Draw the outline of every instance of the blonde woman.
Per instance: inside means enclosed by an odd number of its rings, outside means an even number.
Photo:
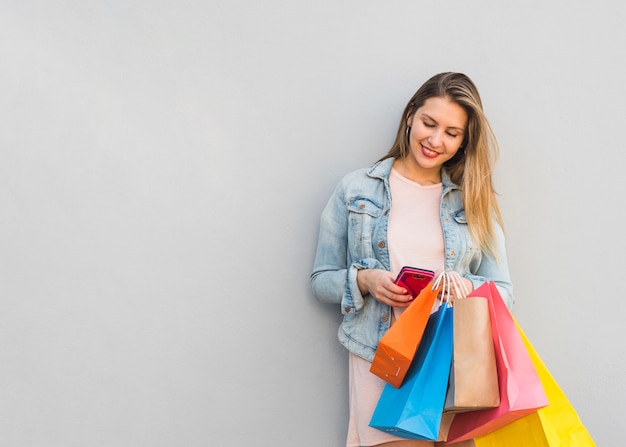
[[[432,446],[433,442],[406,440],[370,427],[369,422],[385,383],[369,370],[378,342],[413,298],[405,289],[394,284],[397,273],[405,265],[437,271],[456,270],[470,291],[487,280],[494,280],[509,308],[513,303],[512,287],[507,264],[502,221],[492,182],[492,173],[498,149],[495,137],[484,114],[479,93],[471,79],[460,73],[440,73],[425,82],[409,101],[402,115],[396,139],[390,151],[373,166],[350,173],[341,180],[321,215],[319,236],[311,283],[314,294],[321,301],[340,305],[343,319],[338,332],[340,342],[349,350],[349,399],[350,415],[346,447],[387,445],[391,447]]]

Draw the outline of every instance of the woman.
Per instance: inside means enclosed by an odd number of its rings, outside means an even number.
[[[350,416],[347,447],[386,445],[395,447],[410,446],[433,446],[432,442],[405,440],[367,426],[385,383],[369,371],[378,342],[412,299],[405,289],[394,284],[394,280],[401,267],[406,265],[438,271],[456,270],[470,292],[487,280],[494,280],[509,308],[513,303],[512,289],[506,258],[502,221],[492,182],[493,165],[497,156],[497,143],[483,111],[479,94],[473,82],[462,73],[440,73],[424,83],[409,101],[402,115],[396,139],[390,151],[372,167],[350,173],[342,179],[322,213],[317,251],[311,281],[314,294],[319,300],[340,305],[344,317],[339,329],[339,340],[349,351],[350,397]]]

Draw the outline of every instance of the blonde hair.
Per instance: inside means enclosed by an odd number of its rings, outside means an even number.
[[[391,157],[402,159],[409,155],[410,148],[407,136],[408,120],[429,98],[437,97],[444,98],[459,105],[466,112],[468,120],[464,140],[456,155],[445,163],[444,167],[453,182],[461,188],[464,208],[471,237],[480,247],[483,252],[488,252],[497,259],[494,245],[495,235],[494,220],[503,228],[503,222],[493,185],[492,173],[499,151],[495,135],[484,113],[480,96],[476,87],[469,77],[461,73],[446,72],[435,75],[423,84],[409,101],[403,112],[395,141],[391,149],[381,160]]]

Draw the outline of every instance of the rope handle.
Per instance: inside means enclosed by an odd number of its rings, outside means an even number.
[[[453,290],[457,299],[465,299],[469,293],[468,289],[458,272],[451,270],[443,270],[437,277],[433,284],[432,289],[434,290],[439,289],[442,294],[442,302],[445,301],[450,307],[452,304],[449,299],[451,290]]]

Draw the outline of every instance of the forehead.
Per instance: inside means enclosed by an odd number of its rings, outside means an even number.
[[[438,97],[433,97],[426,100],[422,106],[416,111],[416,115],[426,117],[432,119],[442,126],[447,127],[451,127],[465,129],[468,119],[467,114],[462,107],[446,98]]]

